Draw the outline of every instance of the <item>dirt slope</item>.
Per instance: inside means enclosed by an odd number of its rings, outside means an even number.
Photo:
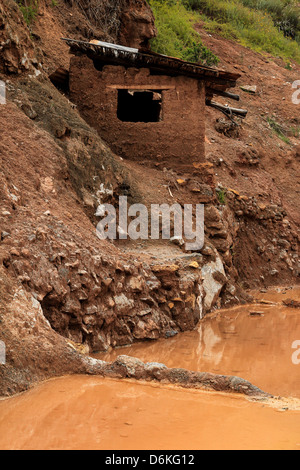
[[[300,104],[295,104],[291,101],[296,90],[291,86],[300,76],[300,66],[294,63],[288,68],[281,60],[256,53],[232,41],[206,33],[202,25],[198,25],[197,29],[201,34],[204,44],[213,50],[221,60],[220,67],[241,73],[238,87],[232,91],[240,95],[240,103],[215,96],[215,101],[248,110],[247,118],[239,124],[238,130],[234,129],[229,137],[217,131],[225,128],[216,121],[223,118],[218,111],[207,108],[207,159],[215,165],[216,180],[222,187],[235,189],[240,195],[250,198],[252,205],[263,207],[269,205],[282,207],[286,213],[285,220],[286,228],[290,223],[291,231],[295,235],[294,260],[298,252],[300,214],[299,210],[300,176],[299,160],[300,156]],[[241,276],[249,279],[255,277],[260,279],[256,269],[260,268],[261,274],[266,275],[266,267],[276,252],[283,257],[282,246],[276,244],[276,223],[271,227],[272,232],[269,243],[261,225],[251,223],[251,217],[257,216],[257,210],[242,214],[245,223],[244,232],[237,243],[235,263]],[[251,93],[241,90],[242,86],[256,86],[256,93]],[[285,137],[278,135],[272,125],[277,126]],[[284,281],[279,274],[274,277],[278,283]],[[272,250],[264,257],[268,248]]]
[[[299,147],[300,141],[300,104],[293,104],[292,99],[295,90],[292,85],[300,76],[300,65],[294,63],[289,71],[281,60],[262,56],[232,41],[205,33],[203,29],[198,28],[206,45],[214,50],[221,60],[221,66],[230,70],[238,71],[242,76],[239,82],[239,86],[250,85],[257,87],[257,91],[253,94],[243,91],[238,87],[233,91],[240,95],[240,103],[226,101],[228,104],[248,110],[248,116],[242,124],[239,138],[225,138],[215,133],[215,118],[218,117],[216,112],[208,110],[207,135],[210,142],[207,146],[208,159],[217,162],[217,158],[223,158],[224,162],[218,168],[218,176],[227,185],[241,191],[245,195],[259,195],[261,201],[271,201],[275,203],[282,203],[288,211],[290,218],[299,224],[300,218],[297,202],[300,189]],[[268,119],[276,122],[281,128],[289,142],[284,142],[271,127]],[[225,103],[224,99],[219,97],[219,101]]]
[[[47,77],[60,67],[68,68],[70,53],[60,38],[66,36],[84,39],[110,37],[102,25],[91,21],[75,2],[59,0],[54,7],[51,1],[42,1],[35,23],[28,28],[13,0],[0,0],[0,79],[7,83],[7,104],[0,107],[0,233],[0,300],[1,340],[7,343],[7,364],[0,367],[0,394],[10,394],[26,388],[36,381],[55,375],[92,370],[90,366],[74,349],[74,344],[85,352],[101,350],[141,340],[169,336],[194,327],[206,310],[250,299],[242,288],[299,283],[299,212],[296,204],[299,191],[299,153],[296,149],[297,139],[290,130],[300,126],[298,108],[291,104],[291,83],[299,78],[299,67],[288,70],[281,64],[253,53],[232,42],[208,35],[201,29],[203,40],[221,59],[221,66],[242,73],[241,85],[257,85],[257,92],[253,95],[237,90],[241,96],[240,107],[248,108],[248,116],[231,138],[217,131],[228,128],[227,123],[215,121],[223,116],[214,110],[207,108],[207,163],[187,174],[160,158],[150,166],[148,162],[133,163],[115,156],[92,128],[83,120],[65,93],[60,93]],[[168,242],[159,245],[143,243],[117,245],[97,240],[95,210],[100,202],[116,202],[119,196],[126,194],[133,202],[156,203],[206,203],[206,244],[201,253],[186,253]],[[141,46],[155,33],[152,16],[144,0],[131,0],[119,18],[123,41],[132,44],[137,40],[134,33],[138,30]],[[284,143],[270,128],[266,118],[274,115],[274,120],[284,127],[291,143]],[[202,272],[211,272],[203,281]],[[140,27],[134,28],[134,17]]]

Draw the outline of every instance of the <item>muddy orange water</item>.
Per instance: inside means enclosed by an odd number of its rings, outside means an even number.
[[[170,339],[137,343],[129,347],[115,349],[108,353],[95,355],[100,359],[111,361],[121,354],[137,357],[146,362],[161,362],[170,367],[178,367],[185,368],[190,370],[237,376],[244,378],[265,391],[275,395],[300,398],[300,365],[295,365],[292,360],[292,356],[295,351],[292,346],[295,341],[300,340],[300,309],[283,307],[282,300],[291,298],[300,300],[300,288],[292,290],[274,291],[267,294],[257,294],[256,298],[261,301],[278,303],[278,305],[261,304],[244,306],[221,311],[204,318],[196,331],[182,333]]]
[[[138,344],[100,357],[110,361],[121,353],[137,356],[146,361],[159,361],[171,366],[218,373],[239,375],[265,390],[284,397],[299,397],[285,400],[251,401],[243,396],[182,389],[164,385],[81,376],[67,377],[48,381],[23,394],[0,402],[0,449],[68,449],[143,450],[248,449],[291,449],[300,450],[300,403],[299,382],[300,366],[292,363],[292,343],[300,338],[299,310],[281,306],[282,299],[292,296],[289,291],[258,296],[259,300],[278,302],[278,305],[250,305],[216,313],[202,321],[197,331],[182,334],[165,341]],[[300,289],[293,291],[293,299],[299,298]]]
[[[166,450],[227,449],[300,449],[300,411],[281,411],[270,407],[262,403],[253,403],[240,396],[228,395],[178,389],[170,387],[91,377],[77,376],[53,380],[43,384],[20,396],[0,402],[0,449],[64,449],[145,450],[162,449]]]

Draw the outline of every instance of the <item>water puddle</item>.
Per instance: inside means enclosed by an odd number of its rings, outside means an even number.
[[[6,400],[0,400],[0,449],[91,450],[152,450],[239,449],[264,450],[300,450],[300,366],[292,363],[292,343],[300,338],[299,308],[289,308],[282,305],[283,298],[300,299],[300,289],[292,291],[259,294],[260,304],[239,307],[211,314],[202,321],[197,331],[183,333],[171,339],[137,344],[97,356],[107,361],[111,361],[121,354],[136,356],[146,362],[155,361],[162,362],[169,366],[229,375],[238,375],[272,394],[295,398],[252,401],[240,395],[216,393],[185,389],[159,384],[85,376],[74,376],[51,380],[39,385],[30,391]]]
[[[52,380],[40,385],[31,391],[8,400],[0,401],[0,449],[69,450],[141,450],[157,450],[263,449],[300,449],[300,411],[285,411],[274,409],[263,403],[253,403],[240,396],[220,394],[178,389],[171,387],[81,376],[76,376]]]
[[[289,308],[282,305],[282,300],[291,298],[300,300],[300,288],[283,292],[273,291],[266,294],[258,293],[256,298],[267,303],[252,305],[242,306],[214,313],[203,319],[196,331],[182,333],[170,339],[137,343],[129,347],[119,348],[110,352],[98,354],[94,357],[110,362],[115,360],[117,356],[123,354],[136,357],[145,362],[161,362],[170,367],[179,367],[195,371],[208,372],[225,375],[235,375],[247,380],[261,389],[274,395],[300,398],[300,366],[293,363],[292,356],[295,351],[292,346],[295,341],[300,339],[300,308]]]

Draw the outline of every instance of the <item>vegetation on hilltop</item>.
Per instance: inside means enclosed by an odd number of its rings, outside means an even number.
[[[203,44],[200,35],[196,32],[193,26],[199,20],[199,14],[193,12],[184,5],[183,1],[169,0],[148,0],[155,17],[158,34],[157,38],[152,40],[152,49],[156,52],[162,54],[179,58],[188,61],[205,63],[208,65],[217,65],[219,59],[208,49]]]
[[[215,54],[204,46],[199,35],[195,30],[194,25],[199,22],[206,30],[237,41],[243,45],[261,53],[268,53],[275,57],[280,57],[288,62],[292,60],[300,64],[300,10],[298,0],[148,0],[155,16],[158,35],[152,42],[152,47],[155,52],[180,58],[187,61],[198,62],[209,65],[218,65],[218,59]],[[39,0],[16,0],[28,25],[34,21],[38,13]],[[108,17],[107,12],[103,10],[103,2],[100,2],[97,11],[93,9],[93,14],[97,13],[97,21],[104,24],[104,18]],[[54,6],[58,4],[56,0],[51,0],[50,4]],[[116,6],[120,3],[116,2]]]
[[[236,40],[243,45],[261,53],[269,53],[275,57],[279,57],[288,61],[293,60],[300,63],[300,9],[295,0],[148,0],[155,14],[158,31],[158,36],[153,42],[153,49],[158,52],[179,57],[186,60],[202,61],[206,59],[205,54],[208,54],[207,64],[216,63],[216,60],[209,60],[214,57],[210,51],[204,50],[203,55],[201,39],[195,33],[193,26],[198,22],[203,23],[203,27],[211,32],[215,32],[227,38]]]

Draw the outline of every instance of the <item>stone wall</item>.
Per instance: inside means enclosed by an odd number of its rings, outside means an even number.
[[[110,146],[115,153],[125,158],[138,161],[150,160],[158,161],[167,159],[169,164],[177,168],[181,164],[205,161],[205,88],[203,83],[191,78],[183,77],[174,77],[151,75],[149,69],[127,69],[117,66],[104,66],[101,72],[96,69],[92,60],[84,56],[78,56],[71,59],[70,76],[70,82],[71,100],[76,103],[81,114],[88,123],[98,131],[100,135]],[[120,89],[141,90],[151,90],[162,95],[162,107],[161,120],[157,122],[123,122],[118,119],[118,94]]]

